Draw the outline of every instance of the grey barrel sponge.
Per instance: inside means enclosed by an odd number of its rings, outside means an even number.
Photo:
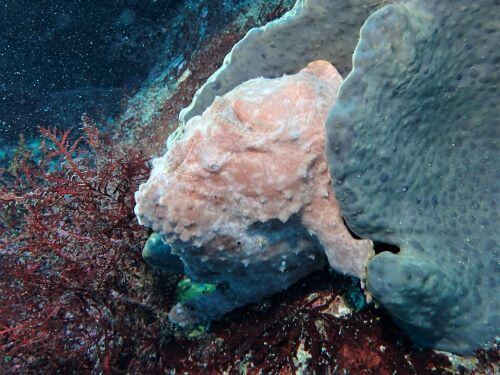
[[[328,145],[327,150],[336,193],[348,224],[358,236],[400,246],[400,254],[383,252],[372,259],[368,267],[367,288],[388,310],[414,341],[421,345],[464,354],[491,344],[499,334],[499,240],[498,213],[500,166],[498,142],[498,85],[500,54],[498,29],[500,10],[498,1],[448,1],[412,0],[382,8],[373,14],[362,28],[360,41],[355,51],[353,69],[340,90],[340,97],[327,122]]]
[[[351,57],[358,38],[359,28],[371,13],[388,0],[298,0],[293,9],[282,17],[264,26],[250,30],[244,38],[234,46],[231,52],[226,56],[223,66],[211,76],[196,94],[190,106],[182,111],[180,117],[181,125],[196,115],[200,115],[213,101],[216,96],[221,96],[245,81],[258,77],[273,78],[296,73],[312,61],[325,60],[332,62],[341,74],[347,74],[351,68]]]
[[[383,252],[373,257],[368,266],[367,288],[382,303],[413,340],[420,345],[465,354],[491,345],[499,337],[499,243],[498,208],[500,165],[498,142],[499,119],[500,7],[498,0],[468,1],[409,0],[382,8],[373,14],[363,26],[359,43],[355,51],[352,70],[340,90],[340,96],[327,121],[329,166],[334,179],[334,188],[348,224],[360,237],[397,245],[401,249],[398,254]]]

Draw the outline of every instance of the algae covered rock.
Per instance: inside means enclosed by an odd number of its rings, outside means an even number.
[[[353,69],[341,88],[338,101],[327,122],[329,160],[336,194],[349,226],[360,237],[400,246],[399,254],[384,252],[375,256],[368,265],[367,288],[387,309],[413,340],[420,345],[460,353],[469,353],[478,348],[488,347],[499,334],[499,241],[498,212],[499,164],[498,133],[500,116],[498,95],[500,51],[499,44],[500,5],[497,0],[471,1],[466,0],[448,1],[412,0],[380,9],[370,17],[362,28],[360,41],[355,51]]]
[[[354,240],[344,225],[333,192],[324,149],[325,141],[324,123],[329,110],[334,103],[342,78],[329,62],[318,60],[295,75],[272,79],[260,78],[246,82],[214,102],[203,114],[189,120],[183,137],[173,144],[164,157],[155,161],[151,176],[136,194],[137,205],[135,210],[141,224],[150,226],[172,246],[172,252],[182,257],[187,276],[195,282],[217,284],[215,292],[178,304],[171,312],[171,319],[183,325],[213,319],[239,306],[256,301],[286,288],[301,278],[326,265],[325,251],[331,267],[342,273],[364,278],[368,258],[373,255],[371,240]]]

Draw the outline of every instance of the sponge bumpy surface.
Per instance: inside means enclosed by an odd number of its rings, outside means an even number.
[[[262,27],[252,29],[241,41],[237,43],[226,57],[222,67],[209,78],[196,94],[190,106],[182,111],[180,117],[181,122],[180,133],[184,123],[194,116],[199,115],[211,104],[216,96],[221,96],[245,81],[258,77],[275,78],[283,75],[296,73],[311,61],[324,60],[331,61],[341,74],[346,74],[350,71],[352,54],[358,39],[360,27],[372,11],[387,1],[383,0],[298,0],[294,8],[282,17]],[[172,138],[179,137],[176,132]]]
[[[198,282],[224,284],[217,292],[189,302],[189,306],[178,306],[172,313],[173,319],[181,323],[211,319],[240,305],[251,302],[284,289],[300,278],[325,265],[324,250],[332,267],[343,273],[360,277],[364,277],[367,260],[373,253],[371,241],[353,239],[344,224],[333,193],[324,150],[325,138],[324,124],[328,112],[335,101],[342,78],[329,62],[319,60],[295,75],[274,79],[261,78],[246,82],[216,101],[204,113],[188,122],[184,137],[174,144],[163,158],[156,160],[151,176],[136,195],[136,212],[141,223],[149,225],[173,246],[173,252],[180,255],[185,265],[188,276]]]
[[[338,199],[349,226],[361,237],[398,245],[400,254],[382,253],[370,260],[366,286],[418,344],[459,353],[469,353],[478,348],[489,346],[499,334],[499,263],[498,192],[499,176],[498,122],[500,117],[498,88],[500,68],[499,41],[500,8],[497,0],[472,1],[464,0],[446,1],[412,0],[385,7],[373,14],[362,28],[360,41],[355,52],[353,70],[341,88],[338,101],[327,122],[329,160]]]

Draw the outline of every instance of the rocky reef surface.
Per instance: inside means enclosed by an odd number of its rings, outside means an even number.
[[[60,128],[73,128],[84,112],[104,121],[119,117],[136,95],[145,94],[149,99],[147,113],[155,113],[155,104],[160,100],[168,80],[216,35],[225,33],[230,27],[235,29],[254,26],[266,21],[266,17],[281,7],[290,8],[291,0],[252,1],[246,0],[220,1],[216,0],[160,0],[152,1],[130,0],[113,4],[88,0],[79,1],[47,0],[34,3],[26,1],[6,1],[0,8],[0,98],[0,142],[17,142],[17,133],[22,132],[28,137],[36,134],[38,126],[56,126]],[[156,91],[157,100],[152,99],[154,82],[165,87]],[[135,104],[144,107],[136,97]]]
[[[0,265],[4,266],[0,274],[1,300],[0,315],[0,370],[9,373],[51,372],[80,373],[148,373],[153,372],[277,374],[296,373],[403,374],[498,374],[500,360],[497,348],[476,351],[472,356],[460,356],[417,347],[382,305],[366,304],[359,280],[337,274],[323,268],[299,281],[286,290],[251,305],[239,308],[209,325],[180,328],[168,322],[168,311],[176,305],[216,290],[213,284],[194,284],[185,277],[150,268],[140,259],[140,252],[150,233],[139,229],[133,217],[120,217],[120,213],[96,201],[84,207],[74,205],[71,220],[62,221],[54,235],[38,226],[39,237],[27,238],[41,248],[42,261],[36,264],[28,252],[17,260],[6,256],[22,245],[21,240],[3,248],[6,237],[3,224],[13,219],[4,216],[5,202],[10,200],[9,207],[15,209],[21,204],[9,189],[12,179],[0,175],[0,233]],[[195,28],[195,34],[208,29],[207,38],[195,46],[188,46],[189,53],[167,62],[150,72],[113,126],[107,142],[121,150],[125,145],[146,151],[148,158],[165,152],[165,139],[177,127],[179,110],[188,106],[194,94],[221,65],[225,56],[249,28],[277,18],[293,6],[292,1],[259,1],[241,2],[217,1],[220,10],[242,3],[241,13],[228,11],[215,28]],[[43,185],[37,190],[44,208],[43,218],[60,217],[70,187],[82,183],[70,168],[63,187],[54,182],[56,194],[45,194]],[[184,267],[172,256],[170,247],[165,247],[154,234],[143,252],[147,261],[180,274]],[[54,239],[70,254],[84,257],[85,261],[78,261],[79,272],[64,272],[65,289],[51,282],[58,281],[59,270],[67,260],[47,250],[47,244]],[[121,241],[120,235],[102,242],[111,225],[112,232],[134,226],[136,240]],[[202,20],[208,1],[192,2],[193,25]],[[106,277],[101,289],[85,290],[81,278],[100,281],[94,274]],[[99,177],[83,157],[77,159],[88,178]],[[103,223],[99,209],[113,211],[116,222]],[[105,167],[103,174],[118,179],[116,186],[130,188],[130,181],[108,173]],[[375,252],[399,250],[375,242]],[[134,267],[126,267],[115,261],[118,246],[120,257],[125,263],[133,261]],[[12,292],[15,310],[6,309],[3,301],[8,301]],[[31,313],[44,325],[27,325]],[[97,165],[102,169],[111,154],[105,153]],[[80,227],[74,229],[73,223],[91,227],[83,236]],[[47,283],[30,286],[27,281],[38,278]],[[15,219],[15,233],[20,230],[20,210]],[[18,275],[24,271],[23,285],[10,276]],[[134,18],[132,14],[123,14],[126,22]],[[26,235],[21,234],[13,239],[27,240]],[[28,147],[38,151],[40,142]],[[369,6],[378,8],[384,4],[375,2]],[[85,301],[91,301],[90,307],[81,308]],[[361,4],[356,0],[349,0],[344,3]],[[96,242],[101,251],[93,253]],[[315,1],[302,1],[310,7]],[[128,160],[118,153],[118,160]],[[20,336],[24,331],[28,329],[29,335]],[[50,260],[57,262],[52,270]],[[56,203],[50,199],[61,196]],[[96,187],[103,182],[97,178]],[[346,77],[348,70],[340,72]]]
[[[235,310],[220,321],[213,323],[207,331],[202,331],[188,338],[185,332],[175,331],[165,339],[164,355],[169,359],[167,368],[177,371],[195,372],[202,371],[217,373],[226,372],[230,374],[323,374],[327,373],[366,374],[411,374],[420,375],[443,374],[496,374],[499,370],[500,358],[497,351],[480,351],[474,356],[462,357],[432,350],[421,350],[397,327],[384,309],[365,305],[357,281],[323,270],[307,277],[286,291],[256,304]]]

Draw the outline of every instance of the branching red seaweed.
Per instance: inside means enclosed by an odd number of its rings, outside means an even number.
[[[140,256],[140,250],[148,233],[138,224],[133,213],[134,193],[138,186],[150,174],[147,161],[139,150],[123,146],[115,147],[106,140],[88,118],[84,118],[83,136],[74,138],[69,131],[42,129],[41,133],[46,145],[43,158],[36,162],[27,158],[17,165],[15,173],[2,172],[0,188],[0,235],[0,351],[2,355],[0,365],[6,371],[49,368],[88,369],[97,368],[106,373],[129,364],[127,358],[141,358],[133,353],[138,351],[151,352],[159,334],[159,324],[166,319],[164,311],[150,299],[152,278]],[[135,366],[147,368],[148,364],[143,363]]]

